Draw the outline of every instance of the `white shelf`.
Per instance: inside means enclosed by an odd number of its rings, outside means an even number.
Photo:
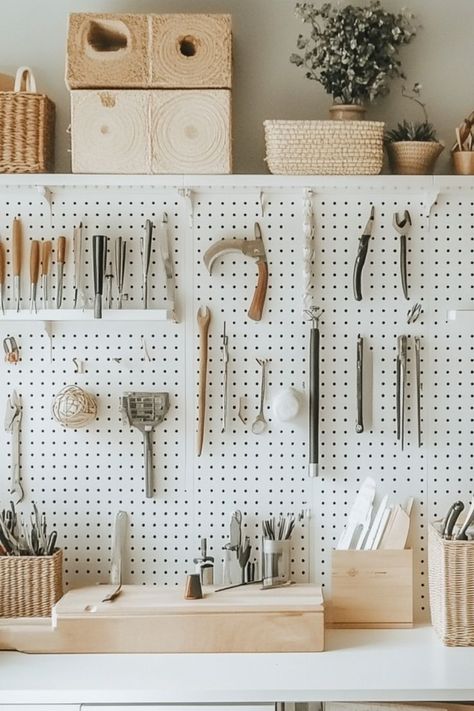
[[[110,310],[104,309],[102,313],[102,319],[95,319],[93,311],[89,310],[83,311],[79,309],[48,309],[46,310],[38,310],[37,314],[31,313],[27,310],[22,310],[18,312],[15,310],[6,310],[5,315],[0,314],[0,321],[17,322],[42,322],[46,321],[55,322],[66,322],[70,321],[85,322],[120,322],[141,321],[145,322],[160,321],[173,321],[173,316],[172,312],[164,309],[112,309]]]
[[[474,327],[474,308],[470,309],[454,309],[448,310],[447,315],[447,322],[456,322],[457,325]]]

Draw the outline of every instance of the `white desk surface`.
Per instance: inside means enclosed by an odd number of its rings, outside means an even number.
[[[474,648],[445,648],[428,625],[411,630],[331,630],[327,631],[326,652],[316,654],[109,655],[30,655],[8,652],[0,652],[0,704],[159,703],[246,703],[285,701],[455,701],[474,701]]]

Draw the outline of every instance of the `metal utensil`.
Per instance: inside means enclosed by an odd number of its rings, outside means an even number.
[[[319,323],[322,313],[322,309],[318,307],[313,307],[305,312],[311,322],[310,339],[309,374],[309,466],[308,473],[310,477],[316,477],[319,473],[319,356],[320,340]]]
[[[405,432],[405,408],[406,386],[407,356],[407,336],[399,336],[397,340],[397,351],[396,372],[397,376],[396,389],[396,405],[397,427],[397,438],[400,442],[402,451],[404,450]]]
[[[0,307],[3,315],[5,315],[5,291],[6,269],[6,254],[4,242],[0,242]]]
[[[223,331],[221,336],[222,342],[221,348],[222,356],[223,382],[222,387],[222,398],[221,433],[226,432],[228,403],[228,366],[229,362],[228,339],[226,331],[226,323],[224,320]]]
[[[123,240],[122,237],[118,237],[115,242],[115,268],[118,296],[118,308],[122,310],[124,297],[124,280],[126,263],[127,249],[126,241]]]
[[[452,504],[449,509],[445,518],[442,530],[442,536],[444,539],[451,540],[454,528],[455,525],[459,516],[464,509],[464,503],[461,501],[457,501]]]
[[[362,290],[361,285],[363,268],[366,260],[370,238],[372,233],[374,218],[374,207],[372,204],[369,218],[367,222],[364,230],[359,240],[358,250],[354,266],[353,277],[353,284],[354,296],[357,301],[362,301]]]
[[[49,277],[51,261],[52,247],[52,243],[50,239],[41,243],[41,287],[43,308],[47,309],[49,305]]]
[[[22,258],[22,227],[19,218],[15,218],[13,222],[12,231],[12,270],[13,274],[14,296],[17,312],[20,312],[21,296],[21,280]]]
[[[206,399],[207,377],[208,353],[208,335],[211,318],[211,314],[210,309],[206,306],[202,306],[198,308],[197,317],[197,321],[199,329],[199,373],[198,396],[198,420],[197,443],[197,456],[201,455],[203,446],[206,414]]]
[[[243,585],[245,582],[245,569],[249,560],[251,551],[250,539],[247,537],[245,537],[244,545],[239,547],[238,554],[238,558],[239,564],[241,568],[241,581]]]
[[[78,227],[75,227],[73,233],[73,257],[74,275],[73,280],[74,308],[77,308],[79,300],[79,296],[81,296],[81,304],[82,308],[85,308],[85,297],[83,279],[83,251],[84,247],[83,240],[83,226],[81,221]]]
[[[135,427],[142,432],[144,445],[145,473],[145,489],[147,498],[153,498],[152,463],[152,439],[151,434],[157,425],[163,422],[169,407],[169,394],[165,392],[149,393],[151,392],[127,392],[121,399],[121,409],[126,415],[130,426]]]
[[[117,598],[121,592],[123,581],[123,566],[125,555],[125,547],[128,523],[128,514],[124,511],[119,511],[116,515],[113,537],[112,548],[112,555],[110,577],[110,584],[116,586],[113,590],[103,598],[102,602],[111,602]]]
[[[259,411],[257,416],[251,426],[252,433],[257,435],[261,434],[266,430],[268,425],[264,415],[265,394],[266,386],[265,369],[268,359],[261,359],[257,358],[256,361],[260,365],[261,371],[260,401]]]
[[[408,227],[412,225],[410,213],[406,209],[401,217],[399,212],[394,212],[392,222],[394,229],[398,232],[399,237],[400,272],[402,289],[406,300],[409,300],[408,292],[406,254],[406,247]]]
[[[356,432],[361,434],[364,430],[363,417],[363,337],[359,334],[357,338],[357,373],[356,377],[357,387],[357,411]]]
[[[141,240],[142,277],[143,291],[143,309],[149,309],[149,274],[151,258],[152,246],[153,224],[150,220],[146,220],[145,227],[145,233]]]
[[[455,537],[455,540],[465,541],[468,540],[467,531],[474,521],[474,498],[471,502],[468,512],[459,532]]]
[[[61,308],[63,295],[64,272],[64,268],[66,255],[66,239],[64,236],[60,236],[58,240],[57,263],[57,285],[56,304],[58,309]]]
[[[421,430],[421,341],[420,337],[416,336],[415,335],[414,340],[415,368],[415,391],[416,409],[417,431],[417,439],[418,447],[422,447]]]
[[[37,313],[37,288],[39,277],[40,255],[40,244],[38,240],[32,240],[30,247],[30,292],[29,305],[30,313]]]
[[[407,311],[407,324],[413,324],[418,320],[422,313],[422,304],[417,302]]]
[[[107,268],[105,272],[106,289],[105,302],[108,309],[112,309],[112,302],[113,298],[112,293],[112,285],[114,277],[113,264],[111,250],[107,248],[106,258],[107,264]]]
[[[20,354],[18,345],[15,338],[11,336],[6,336],[3,341],[3,346],[5,354],[5,361],[11,364],[17,364],[20,360]]]
[[[22,501],[24,495],[21,483],[20,474],[20,452],[19,433],[22,416],[21,401],[15,389],[7,400],[7,405],[5,417],[5,431],[11,432],[11,483],[10,492],[16,504]]]
[[[167,304],[172,313],[173,320],[176,320],[175,287],[175,280],[174,269],[170,241],[170,235],[168,227],[168,214],[165,212],[162,219],[162,234],[160,242],[160,248],[166,279],[166,294]]]
[[[107,246],[107,237],[103,235],[93,235],[93,264],[94,286],[94,292],[95,296],[94,303],[94,318],[98,319],[102,318],[102,302],[105,262]]]

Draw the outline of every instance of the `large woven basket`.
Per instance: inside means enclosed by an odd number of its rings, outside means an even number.
[[[430,526],[428,534],[429,552],[429,586],[432,623],[438,635],[446,646],[474,646],[474,541],[451,541],[443,539],[435,526]]]
[[[383,160],[383,145],[384,123],[367,121],[310,121],[268,120],[264,122],[266,148],[266,160],[269,169],[273,174],[294,175],[374,175],[381,172]]]
[[[17,73],[14,90],[0,92],[0,173],[30,173],[51,172],[54,167],[54,140],[55,106],[47,96],[36,92],[36,85],[31,69],[22,66]]]
[[[53,555],[32,557],[28,556],[0,556],[0,617],[45,617],[50,616],[52,607],[62,596],[62,550],[57,550]]]

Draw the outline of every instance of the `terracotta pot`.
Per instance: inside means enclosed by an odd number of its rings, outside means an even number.
[[[425,175],[432,174],[437,159],[445,147],[439,143],[432,141],[428,142],[416,141],[401,141],[387,144],[386,146],[391,172],[395,174],[406,175]]]
[[[454,168],[457,175],[474,175],[474,151],[455,151],[452,155]]]
[[[353,121],[354,120],[364,120],[366,112],[366,108],[362,105],[354,104],[347,105],[343,104],[334,104],[329,110],[331,120]]]

